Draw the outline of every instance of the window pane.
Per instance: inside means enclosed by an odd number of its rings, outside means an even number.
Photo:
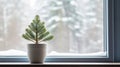
[[[104,44],[104,41],[106,41],[103,32],[105,28],[103,26],[103,15],[104,11],[103,9],[104,3],[103,5],[103,0],[29,0],[29,3],[28,0],[0,0],[0,33],[0,56],[25,56],[27,52],[26,53],[27,49],[26,47],[28,43],[32,43],[23,39],[21,35],[25,32],[25,29],[27,26],[32,20],[36,14],[39,14],[41,19],[42,20],[46,22],[46,26],[50,32],[54,35],[54,39],[48,42],[48,46],[47,55],[50,56],[95,56],[106,56],[106,48],[107,44]]]

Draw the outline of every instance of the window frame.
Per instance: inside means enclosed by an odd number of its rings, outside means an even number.
[[[108,13],[108,18],[104,18],[107,19],[108,19],[108,21],[107,25],[108,27],[107,26],[108,29],[108,47],[110,48],[107,49],[109,54],[109,57],[107,58],[76,58],[78,57],[70,58],[49,58],[51,57],[46,58],[45,62],[110,62],[114,61],[114,0],[104,0],[106,4],[107,1],[107,4],[104,9],[108,8],[106,9],[108,9],[107,13],[108,11],[107,15]],[[28,62],[28,61],[27,57],[16,57],[12,56],[14,57],[0,57],[0,62]]]

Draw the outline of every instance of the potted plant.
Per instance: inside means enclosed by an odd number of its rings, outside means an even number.
[[[48,32],[45,26],[45,23],[41,21],[40,20],[39,15],[36,15],[34,19],[33,20],[30,25],[29,24],[27,29],[26,27],[26,31],[25,34],[22,35],[23,39],[24,37],[25,39],[30,41],[34,43],[28,44],[27,48],[29,49],[27,50],[28,52],[29,61],[32,63],[43,63],[44,61],[44,60],[46,53],[46,44],[41,42],[52,40],[50,39],[53,39],[53,35],[50,34],[49,31]]]

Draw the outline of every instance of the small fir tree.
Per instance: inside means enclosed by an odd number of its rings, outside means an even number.
[[[48,41],[52,39],[53,39],[53,35],[50,35],[50,32],[48,31],[47,30],[44,24],[46,24],[44,22],[40,21],[39,14],[38,16],[37,14],[33,20],[30,25],[29,24],[27,29],[26,27],[26,33],[21,36],[27,40],[34,42],[36,44],[38,44],[43,41]]]

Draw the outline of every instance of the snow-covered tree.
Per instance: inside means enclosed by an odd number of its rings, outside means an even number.
[[[87,48],[82,50],[84,51],[83,52],[89,53],[94,52],[98,52],[103,51],[103,44],[104,46],[103,41],[103,0],[92,0],[94,1],[88,0],[89,1],[84,4],[88,7],[84,10],[86,11],[85,16],[85,20],[83,29],[84,33],[82,34],[83,38],[83,45],[84,43],[83,48]]]
[[[48,22],[46,23],[49,30],[52,31],[55,36],[55,40],[51,43],[55,45],[53,46],[52,44],[52,50],[55,50],[57,52],[68,52],[81,53],[92,52],[96,52],[101,51],[102,47],[101,45],[101,48],[95,48],[100,46],[100,44],[99,45],[95,45],[96,44],[98,44],[96,41],[96,37],[97,39],[97,40],[101,41],[100,43],[102,43],[100,37],[103,35],[99,36],[98,34],[103,32],[102,29],[102,24],[99,24],[103,22],[102,20],[102,15],[103,12],[99,10],[103,10],[102,7],[103,4],[102,0],[49,0],[45,0],[43,5],[39,4],[39,0],[36,0],[37,7],[38,6],[43,6],[39,8],[38,9],[38,13],[40,13],[41,17],[42,17]],[[100,26],[101,27],[96,27],[96,26]],[[93,46],[93,43],[96,43],[94,44]],[[97,19],[100,18],[101,18],[101,19]],[[93,49],[92,51],[90,50]],[[99,9],[98,7],[99,5]],[[96,31],[97,33],[95,33]]]
[[[21,42],[22,44],[20,35],[21,33],[20,34],[22,27],[22,22],[24,22],[26,5],[25,6],[24,0],[18,0],[20,1],[16,0],[5,0],[7,1],[3,4],[5,4],[3,8],[4,8],[4,12],[3,10],[4,14],[4,16],[3,16],[5,20],[4,21],[5,30],[4,28],[5,32],[5,44],[3,45],[6,45],[6,49],[20,49],[24,47],[21,45]],[[7,48],[8,45],[12,45],[8,47]],[[18,46],[19,44],[19,48]]]
[[[4,12],[5,0],[0,0],[0,33],[1,31],[0,36],[0,41],[1,47],[0,45],[0,50],[4,50],[5,46],[4,43],[5,45],[4,39],[5,41],[5,29],[4,31],[5,27],[5,23],[4,25],[5,19],[5,14],[4,16],[5,13]]]
[[[78,12],[79,12],[77,8],[76,10],[76,5],[71,3],[73,2],[77,2],[74,0],[52,0],[48,1],[45,1],[48,3],[41,8],[44,8],[43,12],[42,10],[38,10],[38,13],[39,11],[40,15],[43,15],[44,19],[49,21],[47,21],[47,26],[50,31],[53,31],[53,33],[55,36],[55,40],[53,42],[54,46],[55,45],[53,49],[53,50],[57,48],[57,50],[55,51],[62,52],[69,52],[71,48],[71,47],[69,46],[74,44],[75,47],[75,45],[77,46],[74,42],[75,40],[76,44],[79,40],[77,39],[79,39],[76,34],[80,34],[80,31],[77,31],[81,29],[80,27],[82,26],[82,16],[77,13]],[[79,48],[74,48],[77,49],[78,49],[79,52]],[[37,3],[39,3],[38,0]]]

